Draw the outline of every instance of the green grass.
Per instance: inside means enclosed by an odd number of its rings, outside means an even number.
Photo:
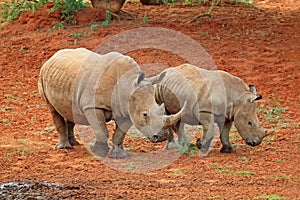
[[[286,161],[283,159],[276,159],[275,162],[280,163]]]
[[[238,141],[240,139],[239,136],[235,135],[231,135],[230,137],[229,135],[229,139],[232,143],[232,141]]]
[[[31,153],[29,148],[27,147],[17,147],[15,152],[18,154],[19,154],[23,157],[29,158],[28,157],[30,156],[30,152]]]
[[[215,167],[219,167],[219,164],[217,163],[211,163],[213,164],[209,164],[209,166]]]
[[[95,23],[92,23],[90,26],[90,30],[94,30],[99,28],[99,24]]]
[[[255,197],[255,199],[266,199],[270,200],[279,199],[284,199],[285,197],[274,194],[269,195],[265,194]]]
[[[248,176],[253,175],[256,173],[249,171],[242,170],[240,171],[236,171],[236,172],[226,169],[219,169],[221,168],[217,169],[217,173],[224,174],[230,174],[243,175],[247,175]],[[233,168],[232,165],[231,168]]]
[[[175,148],[175,150],[181,154],[185,154],[194,155],[198,150],[198,148],[197,147],[192,145],[188,146],[184,145],[185,146],[180,145],[180,146]]]
[[[178,169],[177,169],[170,170],[170,173],[173,174],[182,174],[183,173],[182,170]]]
[[[4,106],[6,107],[2,107],[0,110],[0,112],[3,112],[13,110],[13,108],[9,106]]]
[[[273,143],[271,142],[276,140],[276,135],[271,135],[273,136],[266,137],[263,142],[262,145],[266,145],[271,143]]]
[[[127,167],[128,169],[132,169],[136,168],[134,164],[131,162]]]
[[[19,51],[23,51],[26,50],[26,46],[21,46],[19,50]]]
[[[283,175],[272,175],[268,177],[271,179],[276,179],[274,180],[285,179],[289,179],[290,177],[291,176]]]
[[[257,109],[257,112],[262,115],[262,117],[266,120],[265,123],[266,124],[274,126],[278,129],[279,128],[289,128],[289,124],[291,121],[290,119],[283,115],[286,111],[286,109],[280,106],[276,106],[266,107],[265,104],[260,104]]]
[[[217,173],[220,173],[225,174],[223,173],[227,174],[231,174],[233,173],[229,170],[221,169],[217,169]]]
[[[22,145],[25,145],[26,143],[26,141],[24,140],[18,140],[18,143]]]
[[[255,2],[251,3],[250,0],[229,0],[232,2],[237,4],[241,4],[247,7],[256,8],[258,8],[258,4]]]
[[[97,157],[98,156],[88,156],[86,159],[89,161],[98,160]]]
[[[249,176],[255,174],[255,173],[250,171],[246,171],[242,170],[243,171],[239,171],[235,172],[236,174],[245,175]]]
[[[145,14],[142,18],[142,22],[145,23],[146,23],[148,19],[146,15]]]
[[[52,132],[56,129],[54,125],[48,125],[43,129],[48,132]]]
[[[9,122],[7,119],[2,119],[2,124],[6,125],[10,123]]]
[[[6,99],[14,99],[15,97],[11,94],[5,94],[4,97],[5,95]]]

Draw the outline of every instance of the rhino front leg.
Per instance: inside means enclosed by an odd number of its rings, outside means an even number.
[[[113,146],[113,148],[109,156],[111,158],[117,159],[120,158],[125,158],[129,156],[129,153],[123,149],[123,142],[127,131],[128,131],[132,124],[129,120],[127,121],[123,121],[121,125],[119,121],[117,125],[117,126],[112,138]]]
[[[220,151],[222,153],[230,153],[235,151],[235,150],[231,145],[229,139],[229,134],[232,124],[232,122],[230,121],[225,121],[225,122],[223,126],[222,128],[222,124],[218,124],[219,128],[221,131],[220,140],[221,138],[222,147]]]
[[[178,140],[179,144],[183,146],[187,145],[187,141],[184,131],[184,123],[180,121],[176,124],[176,133],[177,131]]]
[[[57,131],[58,131],[59,136],[59,140],[55,147],[56,149],[71,148],[71,144],[69,143],[67,130],[66,127],[66,123],[64,118],[50,105],[48,105],[48,107],[50,111],[53,121]]]
[[[212,139],[216,138],[216,134],[217,135],[219,136],[217,132],[216,126],[214,122],[214,118],[213,116],[208,114],[203,114],[205,115],[201,115],[200,121],[200,125],[201,123],[203,127],[203,135],[202,139],[198,139],[196,143],[197,147],[200,149],[199,156],[202,157],[206,156],[217,141]]]
[[[173,127],[169,129],[170,133],[168,134],[170,135],[168,141],[167,146],[166,144],[165,149],[169,150],[170,149],[179,148],[181,146],[186,146],[187,144],[186,137],[184,133],[184,123],[180,121],[173,126]],[[174,138],[174,137],[172,129],[173,129],[175,133],[176,133],[178,138],[178,143]]]
[[[102,157],[106,155],[108,153],[109,149],[107,141],[108,141],[108,131],[105,118],[104,111],[100,109],[89,109],[84,112],[84,113],[89,123],[92,127],[94,131],[96,136],[96,140],[95,141],[90,147],[91,151],[97,155]],[[96,113],[96,117],[95,115]]]

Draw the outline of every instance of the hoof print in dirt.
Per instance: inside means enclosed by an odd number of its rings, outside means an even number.
[[[90,146],[90,149],[95,155],[103,157],[109,152],[109,148],[107,143],[96,142]]]
[[[108,157],[110,158],[117,159],[122,159],[126,158],[130,156],[130,154],[122,148],[114,145],[112,150]]]

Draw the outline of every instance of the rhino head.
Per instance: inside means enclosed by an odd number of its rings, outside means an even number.
[[[257,102],[255,101],[262,99],[262,97],[260,94],[256,94],[256,90],[255,86],[251,85],[249,87],[249,94],[247,94],[238,104],[240,105],[237,105],[237,109],[234,116],[234,122],[237,129],[241,137],[245,140],[246,144],[252,146],[256,146],[260,144],[263,138],[274,132],[274,130],[272,130],[264,129],[259,121],[257,116],[256,114],[256,110]]]
[[[130,98],[128,107],[130,115],[131,120],[136,128],[140,130],[151,142],[158,142],[163,141],[167,139],[169,135],[169,127],[174,124],[180,120],[184,112],[184,106],[178,113],[171,115],[165,115],[165,108],[164,104],[158,105],[155,99],[155,90],[153,84],[160,82],[165,75],[163,72],[160,76],[154,77],[149,79],[141,77],[139,79],[137,82],[137,86],[132,94]]]

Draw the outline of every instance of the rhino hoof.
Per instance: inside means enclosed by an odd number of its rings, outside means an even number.
[[[222,153],[231,153],[236,151],[233,147],[229,146],[223,146],[220,151]]]
[[[169,141],[165,146],[164,149],[167,150],[174,150],[179,148],[181,146],[179,145],[177,140],[171,140],[173,141]]]
[[[196,144],[197,148],[200,149],[201,149],[202,145],[201,143],[201,139],[197,139]]]
[[[108,145],[109,144],[100,142],[96,142],[90,146],[91,151],[95,154],[95,155],[103,157],[104,156],[108,153],[109,149]]]
[[[110,158],[117,159],[122,159],[126,158],[130,156],[130,154],[122,148],[114,145],[113,148],[112,152],[110,153],[108,157]]]
[[[69,142],[72,146],[75,145],[79,145],[79,143],[76,139],[75,137],[69,137]]]
[[[69,142],[59,142],[55,145],[55,149],[68,149],[72,148],[72,147]]]

